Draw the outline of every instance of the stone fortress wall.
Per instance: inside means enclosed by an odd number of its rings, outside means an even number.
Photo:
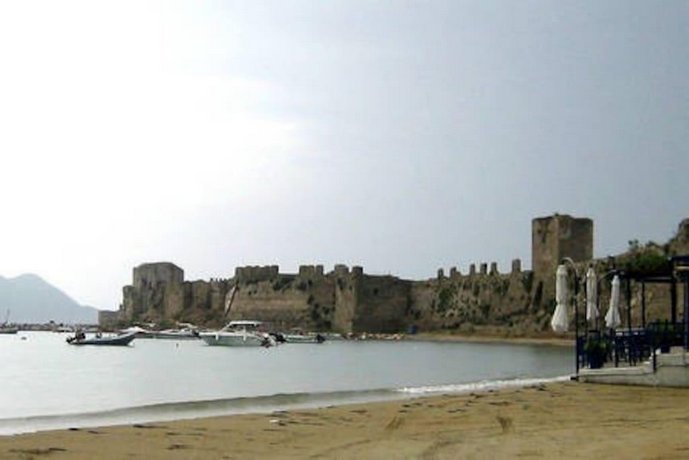
[[[308,330],[348,332],[399,332],[414,328],[424,331],[443,330],[469,331],[477,327],[501,327],[527,334],[547,330],[554,305],[554,280],[556,266],[564,256],[584,265],[593,259],[593,224],[592,220],[555,215],[532,220],[532,250],[533,270],[523,270],[519,258],[513,261],[508,271],[502,273],[496,263],[471,264],[466,275],[455,267],[439,270],[436,277],[421,281],[407,280],[396,277],[367,274],[361,266],[336,265],[329,273],[320,265],[302,265],[296,274],[282,274],[277,265],[236,267],[233,278],[204,281],[185,281],[183,270],[171,263],[144,264],[134,269],[132,285],[123,287],[123,300],[119,313],[120,323],[151,321],[159,323],[190,322],[214,328],[234,319],[253,319],[270,322],[275,329],[302,328]],[[230,313],[224,316],[225,296],[234,285],[238,288]],[[673,241],[687,240],[685,249],[689,251],[689,219]]]

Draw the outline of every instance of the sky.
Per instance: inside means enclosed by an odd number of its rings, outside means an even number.
[[[365,272],[424,280],[453,265],[466,272],[470,263],[497,261],[502,272],[515,257],[531,267],[531,219],[555,213],[594,218],[594,257],[623,252],[629,240],[666,242],[689,213],[689,1],[462,1],[258,1],[40,1],[0,2],[0,275],[10,277],[29,272],[38,274],[82,303],[109,310],[119,307],[122,286],[131,283],[133,267],[145,262],[170,261],[182,267],[188,280],[233,276],[235,266],[279,264],[284,273],[295,273],[300,264],[363,265]]]

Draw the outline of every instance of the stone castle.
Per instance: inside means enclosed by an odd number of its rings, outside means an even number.
[[[496,263],[471,264],[466,274],[453,267],[447,273],[441,268],[435,278],[419,281],[401,279],[396,277],[367,274],[362,267],[337,265],[327,273],[322,265],[303,265],[296,274],[281,274],[278,266],[258,266],[236,267],[233,278],[192,281],[185,281],[183,269],[169,262],[143,264],[133,269],[133,284],[123,288],[123,300],[116,320],[121,324],[144,322],[168,323],[187,322],[213,327],[234,319],[253,319],[267,321],[279,329],[298,327],[310,330],[329,330],[341,332],[400,332],[414,327],[423,331],[441,329],[464,330],[475,327],[494,326],[514,328],[528,334],[547,329],[554,302],[554,275],[557,264],[564,257],[570,257],[576,262],[590,261],[593,256],[593,220],[565,215],[556,215],[532,220],[532,270],[523,270],[519,259],[514,260],[509,272],[501,273]],[[234,285],[237,289],[230,311],[225,315],[225,298]]]

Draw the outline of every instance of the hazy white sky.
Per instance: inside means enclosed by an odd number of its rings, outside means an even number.
[[[558,212],[594,218],[596,257],[624,250],[629,239],[666,241],[681,219],[689,216],[689,1],[604,1],[274,1],[28,1],[0,3],[0,276],[37,273],[83,303],[114,310],[121,300],[121,287],[131,281],[131,267],[144,262],[170,260],[185,269],[187,279],[231,276],[237,264],[279,264],[284,272],[294,272],[300,263],[360,264],[370,273],[390,273],[410,278],[430,278],[437,268],[496,260],[504,271],[513,257],[530,266],[530,219]]]

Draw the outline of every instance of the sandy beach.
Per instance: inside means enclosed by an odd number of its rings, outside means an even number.
[[[439,396],[402,401],[247,415],[125,426],[46,432],[0,438],[0,458],[22,459],[35,458],[61,459],[66,458],[177,458],[181,459],[320,458],[356,459],[367,458],[401,459],[512,458],[687,458],[689,454],[689,390],[679,389],[594,385],[571,382],[492,392]]]

